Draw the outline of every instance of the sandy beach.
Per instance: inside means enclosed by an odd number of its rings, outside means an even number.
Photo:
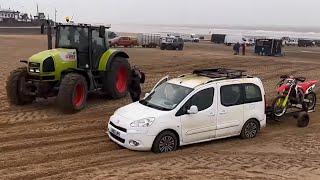
[[[130,97],[118,100],[108,100],[96,94],[90,95],[87,109],[72,115],[65,115],[55,108],[55,98],[46,99],[39,99],[33,104],[21,107],[10,106],[7,99],[5,87],[6,80],[12,70],[24,64],[19,63],[19,59],[25,59],[38,52],[46,49],[46,36],[28,35],[11,36],[1,35],[0,40],[0,83],[0,179],[151,179],[288,179],[320,179],[320,112],[311,113],[311,122],[308,128],[297,128],[295,119],[291,116],[285,117],[282,123],[268,122],[268,126],[254,139],[243,140],[238,137],[204,143],[183,147],[172,153],[160,154],[155,154],[151,152],[136,152],[121,148],[109,140],[105,132],[109,118],[117,108],[130,103]],[[168,74],[173,77],[182,74],[191,72],[198,68],[227,67],[247,70],[249,74],[260,77],[265,87],[269,103],[275,95],[275,86],[281,74],[292,74],[305,76],[309,79],[320,79],[320,48],[307,48],[285,47],[286,57],[263,57],[254,55],[250,47],[246,56],[232,56],[232,48],[222,45],[215,45],[208,42],[186,43],[184,51],[162,51],[158,49],[138,48],[128,48],[122,49],[130,55],[130,63],[139,65],[146,74],[146,82],[143,86],[143,93],[148,92],[159,79]],[[318,98],[320,94],[317,90]]]

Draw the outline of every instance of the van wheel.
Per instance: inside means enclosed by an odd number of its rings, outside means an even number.
[[[170,131],[163,131],[156,137],[153,143],[152,150],[155,153],[163,153],[167,152],[174,151],[177,149],[178,139],[174,133]]]
[[[241,138],[246,139],[255,138],[259,131],[259,125],[257,121],[255,120],[248,120],[244,125],[241,132]]]

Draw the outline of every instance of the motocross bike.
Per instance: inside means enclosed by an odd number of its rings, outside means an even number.
[[[294,107],[300,109],[301,109],[306,112],[314,111],[315,110],[316,102],[316,95],[314,92],[315,87],[317,82],[316,80],[305,82],[306,78],[302,77],[298,77],[283,75],[284,76],[280,76],[281,80],[278,84],[277,90],[278,96],[274,101],[273,104],[273,112],[275,117],[281,117],[287,112],[288,108]]]

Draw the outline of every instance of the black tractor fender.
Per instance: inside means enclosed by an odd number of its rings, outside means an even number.
[[[60,83],[61,81],[64,77],[67,74],[72,73],[76,73],[80,74],[84,76],[87,82],[88,90],[90,90],[94,88],[94,85],[92,80],[90,79],[93,79],[92,75],[87,70],[78,68],[69,68],[61,72],[61,76]]]
[[[127,58],[127,59],[129,58],[128,54],[123,51],[117,51],[113,52],[110,56],[108,62],[107,60],[106,71],[109,71],[112,63],[114,59],[114,58],[119,57]]]

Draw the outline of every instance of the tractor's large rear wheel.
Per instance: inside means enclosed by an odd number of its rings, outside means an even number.
[[[57,98],[57,103],[59,108],[64,112],[70,113],[82,110],[85,107],[87,98],[88,91],[87,82],[84,76],[81,75],[76,73],[70,73],[66,75],[65,75],[61,82],[59,89],[59,92]]]
[[[112,60],[111,67],[106,72],[104,80],[104,89],[107,94],[114,99],[122,98],[123,97],[127,95],[128,90],[128,86],[131,75],[131,69],[129,63],[127,59],[122,57],[116,57]]]
[[[23,89],[27,87],[20,87],[24,84],[22,81],[26,82],[25,81],[28,73],[27,72],[27,68],[25,67],[21,67],[11,72],[6,84],[7,97],[10,103],[14,105],[23,105],[31,103],[35,100],[35,97],[34,96],[26,95],[23,93]]]

